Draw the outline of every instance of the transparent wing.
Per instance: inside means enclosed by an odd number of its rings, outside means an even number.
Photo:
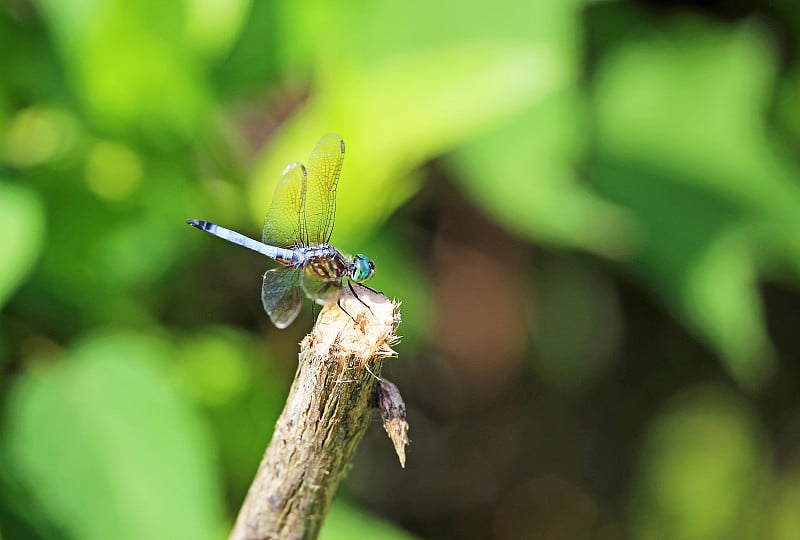
[[[343,162],[345,146],[341,137],[332,133],[324,136],[318,143],[310,155],[306,166],[308,178],[306,184],[304,223],[301,227],[301,233],[308,246],[328,242],[332,232],[335,218],[336,190]]]
[[[319,304],[324,305],[329,305],[337,303],[341,294],[341,280],[324,280],[319,278],[308,269],[303,270],[300,280],[303,290],[310,299]]]
[[[304,240],[305,234],[301,234],[302,230],[301,225],[302,214],[306,192],[306,170],[301,163],[292,163],[286,167],[279,181],[270,207],[266,215],[262,237],[264,244],[285,248],[290,248]]]
[[[301,271],[292,267],[280,267],[266,271],[263,277],[262,300],[264,308],[275,326],[282,329],[290,325],[296,318],[301,310],[303,297],[299,284]]]

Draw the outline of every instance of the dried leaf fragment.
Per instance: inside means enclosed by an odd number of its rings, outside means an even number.
[[[393,444],[401,465],[404,469],[406,459],[405,452],[405,446],[409,444],[407,433],[408,427],[405,405],[398,388],[391,382],[383,378],[377,378],[374,393],[374,403],[380,412],[384,428]]]

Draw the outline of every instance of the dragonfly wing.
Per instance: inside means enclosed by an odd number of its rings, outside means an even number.
[[[280,267],[266,271],[263,277],[262,302],[264,307],[274,325],[281,329],[286,328],[295,320],[302,308],[302,293],[299,285],[300,271],[291,267]]]
[[[341,294],[341,280],[324,280],[320,278],[307,269],[302,272],[300,280],[303,290],[310,299],[319,304],[324,305],[329,305],[337,303]]]
[[[306,168],[301,164],[296,162],[287,166],[279,181],[270,207],[266,215],[262,238],[265,244],[286,248],[292,247],[303,239],[306,234],[300,234],[305,223],[301,222],[306,195]]]
[[[324,136],[318,143],[312,152],[307,163],[307,176],[304,215],[304,223],[301,227],[307,245],[321,244],[329,241],[334,226],[336,199],[336,190],[342,166],[345,148],[343,139],[338,135],[332,133]]]

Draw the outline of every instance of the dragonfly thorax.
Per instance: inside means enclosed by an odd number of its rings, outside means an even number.
[[[335,248],[328,244],[321,244],[313,246],[301,247],[296,249],[295,256],[294,265],[305,268],[308,273],[322,280],[331,282],[340,281],[344,278],[350,276],[350,265],[344,256]]]
[[[343,259],[342,255],[336,248],[329,244],[325,243],[311,246],[301,246],[293,248],[294,253],[295,251],[296,262],[302,264],[309,260],[317,258],[338,258]]]

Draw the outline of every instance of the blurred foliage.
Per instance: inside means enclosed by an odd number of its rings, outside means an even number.
[[[336,130],[348,143],[333,240],[343,251],[368,253],[378,266],[373,286],[402,301],[400,360],[385,366],[406,397],[412,427],[408,469],[399,471],[381,429],[371,431],[323,531],[322,538],[800,538],[800,405],[797,327],[800,323],[800,8],[785,0],[728,3],[543,1],[441,2],[146,0],[6,0],[0,7],[0,317],[0,536],[25,539],[222,538],[227,534],[280,411],[311,312],[284,332],[271,328],[259,302],[260,275],[270,262],[185,227],[185,218],[209,219],[255,237],[284,165],[304,158],[322,134]]]
[[[80,538],[195,538],[221,528],[221,507],[209,436],[189,407],[167,383],[164,344],[134,335],[97,336],[75,346],[67,358],[32,359],[43,364],[20,379],[9,398],[6,463],[20,475],[21,489],[38,494],[37,502],[69,536]]]
[[[29,189],[9,183],[1,183],[2,196],[0,200],[0,230],[2,230],[2,242],[5,256],[4,264],[0,268],[0,304],[4,304],[7,299],[20,284],[31,270],[42,249],[44,224],[44,212],[39,198]]]
[[[758,536],[762,482],[768,469],[762,442],[764,438],[750,414],[738,401],[712,388],[694,390],[690,393],[677,396],[653,421],[646,434],[636,493],[632,504],[637,507],[633,513],[638,518],[634,524],[634,537],[646,539],[663,537],[693,539]]]

